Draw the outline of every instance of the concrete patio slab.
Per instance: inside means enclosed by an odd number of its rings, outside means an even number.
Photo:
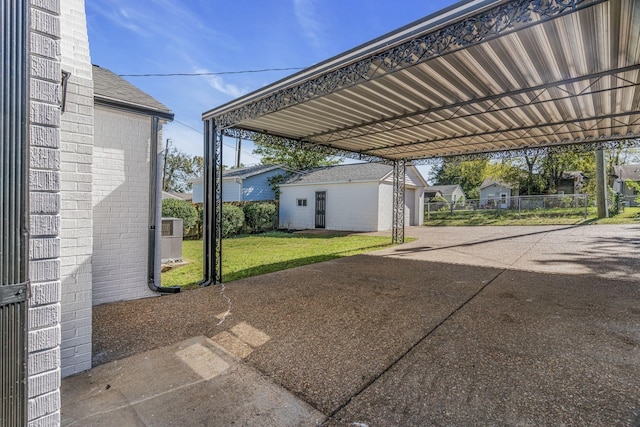
[[[176,344],[147,352],[109,363],[64,380],[61,392],[63,401],[62,426],[220,426],[231,425],[248,426],[308,426],[317,425],[325,420],[325,416],[282,388],[275,385],[261,374],[225,351],[205,337],[195,337]]]
[[[131,410],[120,409],[122,416],[138,414],[145,391],[122,391],[124,386],[111,379],[117,372],[106,369],[99,383],[90,375],[125,358],[127,365],[144,367],[146,352],[163,347],[173,354],[191,337],[233,367],[211,380],[181,389],[180,400],[169,399],[147,411],[142,425],[156,425],[148,419],[174,420],[181,413],[189,425],[206,425],[204,420],[220,418],[219,425],[280,425],[277,404],[282,388],[317,411],[291,415],[291,425],[314,425],[320,413],[328,426],[369,425],[640,425],[640,281],[636,278],[640,268],[638,227],[567,227],[410,228],[407,233],[419,238],[414,242],[381,251],[288,270],[179,294],[94,307],[94,361],[98,367],[88,373],[63,380],[63,415],[91,413],[104,393],[84,397],[95,386],[125,397]],[[259,380],[268,382],[246,392],[247,382],[235,387],[215,387],[225,397],[200,390],[235,375],[242,368],[259,372]],[[154,390],[171,395],[172,376],[176,363],[188,371],[173,355],[155,370],[141,371],[138,383],[154,376],[168,376]],[[103,425],[123,425],[114,418],[99,418]],[[196,403],[187,409],[180,404],[191,399]],[[265,405],[255,412],[256,401]]]

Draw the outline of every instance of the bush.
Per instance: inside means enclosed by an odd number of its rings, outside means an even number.
[[[236,206],[231,205],[227,204],[222,204],[222,233],[223,237],[229,237],[237,234],[240,230],[244,222],[244,214],[242,209]]]
[[[447,199],[442,196],[438,195],[437,195],[431,199],[431,203],[432,203],[436,204],[437,208],[437,210],[445,211],[449,210],[450,206],[449,201],[448,203]]]
[[[185,232],[189,229],[196,225],[199,215],[194,205],[188,201],[173,199],[166,199],[162,201],[162,217],[168,217],[179,218],[183,220],[183,228]]]
[[[273,229],[276,218],[277,210],[275,205],[271,203],[251,203],[244,206],[244,217],[247,225],[252,231],[257,232],[269,229]]]

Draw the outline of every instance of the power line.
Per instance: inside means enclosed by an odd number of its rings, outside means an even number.
[[[203,135],[203,132],[189,125],[178,120],[174,119],[173,123],[174,122],[186,127],[196,132],[201,135]],[[242,152],[246,157],[249,157],[259,161],[261,161],[261,159],[255,156],[251,153],[243,149]],[[235,150],[237,148],[230,144],[223,141],[223,145]]]
[[[301,67],[289,67],[287,68],[272,68],[252,70],[229,71],[217,72],[184,73],[157,73],[135,74],[119,74],[120,77],[164,77],[187,76],[201,76],[222,75],[239,74],[258,73],[274,71],[282,71],[301,70],[305,68]]]

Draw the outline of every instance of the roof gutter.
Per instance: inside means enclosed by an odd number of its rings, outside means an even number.
[[[98,95],[94,95],[94,104],[140,114],[152,116],[164,119],[169,121],[173,121],[174,117],[173,113],[169,111],[164,111],[151,108],[137,104],[128,103],[118,100],[108,98]]]

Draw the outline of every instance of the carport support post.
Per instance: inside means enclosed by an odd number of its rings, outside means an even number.
[[[393,177],[393,204],[392,243],[404,243],[404,221],[405,199],[405,184],[406,160],[394,160]]]
[[[200,285],[207,286],[222,282],[222,185],[222,135],[218,133],[215,120],[207,119],[204,123],[204,172],[203,181],[204,185],[203,230],[203,279]]]
[[[599,147],[595,152],[595,162],[596,170],[595,168],[596,186],[596,198],[598,218],[608,218],[607,187],[606,170],[605,150]]]

